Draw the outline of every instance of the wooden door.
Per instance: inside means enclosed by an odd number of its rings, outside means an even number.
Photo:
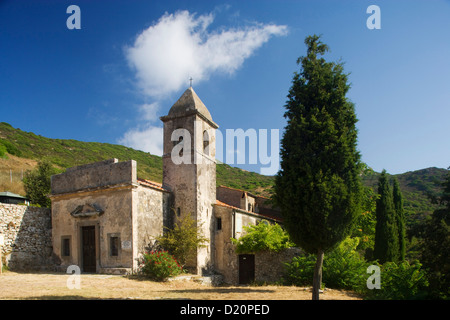
[[[82,228],[82,258],[83,272],[96,272],[96,256],[95,233],[95,226],[87,226]]]
[[[243,254],[239,255],[239,284],[249,284],[254,281],[255,277],[255,256],[251,254]]]

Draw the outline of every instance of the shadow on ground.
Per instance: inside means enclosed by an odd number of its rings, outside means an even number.
[[[241,287],[243,288],[232,287],[228,288],[224,287],[206,287],[208,288],[200,289],[188,289],[174,290],[170,290],[170,292],[175,293],[182,293],[180,294],[187,293],[197,294],[200,293],[216,293],[220,294],[239,293],[270,293],[274,292],[274,290],[270,290],[249,288]]]

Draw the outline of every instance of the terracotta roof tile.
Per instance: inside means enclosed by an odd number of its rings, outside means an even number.
[[[223,188],[237,191],[244,192],[251,196],[256,198],[269,199],[269,198],[264,196],[258,195],[256,195],[248,191],[247,191],[240,189],[235,188],[226,186],[224,185],[220,185],[219,188]]]
[[[260,216],[263,218],[268,218],[280,222],[283,220],[279,217],[272,216],[270,215],[253,212],[248,211],[234,206],[230,205],[218,200],[216,200],[216,205],[229,208],[236,210],[238,210],[244,213],[248,213],[252,215]]]
[[[170,192],[170,191],[163,187],[162,184],[152,181],[145,179],[141,179],[139,178],[137,179],[139,184],[145,186],[150,187],[157,190],[161,191]]]

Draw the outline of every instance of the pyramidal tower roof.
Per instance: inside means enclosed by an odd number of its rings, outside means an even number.
[[[175,103],[171,108],[167,116],[160,117],[163,122],[170,119],[187,116],[193,114],[197,114],[212,125],[214,127],[219,127],[213,121],[210,113],[207,108],[195,92],[193,88],[189,87]]]

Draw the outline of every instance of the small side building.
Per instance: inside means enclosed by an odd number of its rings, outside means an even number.
[[[286,250],[281,253],[271,253],[265,252],[253,254],[237,254],[235,245],[232,243],[231,238],[238,239],[245,234],[245,227],[251,225],[255,225],[259,223],[282,223],[282,218],[280,212],[272,208],[267,198],[254,195],[246,191],[219,185],[217,188],[217,199],[214,211],[216,223],[215,230],[214,248],[215,258],[215,268],[218,273],[222,275],[225,283],[234,284],[248,284],[255,281],[260,282],[272,282],[279,281],[283,273],[283,263],[288,261],[294,256],[298,254],[298,250]]]
[[[29,204],[29,202],[27,198],[11,192],[7,191],[3,192],[0,192],[0,203],[11,204]]]
[[[82,272],[103,273],[127,273],[137,269],[139,254],[146,251],[147,247],[152,245],[154,237],[162,234],[164,225],[168,223],[169,214],[170,193],[157,183],[137,179],[136,163],[134,160],[119,162],[116,158],[91,164],[70,168],[64,173],[52,176],[51,190],[52,208],[52,231],[53,253],[60,269],[65,271],[69,265],[78,265]]]

